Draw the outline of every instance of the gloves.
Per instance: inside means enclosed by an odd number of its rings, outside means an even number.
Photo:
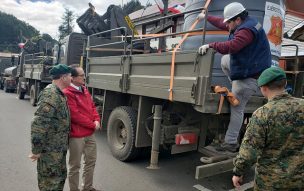
[[[208,47],[209,49],[209,44],[204,44],[206,45],[202,45],[199,49],[198,51],[200,55],[201,53],[202,55],[206,54]]]
[[[204,11],[200,13],[197,17],[198,20],[203,20],[205,18],[206,14],[205,9]]]

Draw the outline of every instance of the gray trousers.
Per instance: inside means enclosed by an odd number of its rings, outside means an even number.
[[[248,79],[238,80],[233,80],[232,83],[232,92],[237,98],[240,102],[241,103],[237,106],[230,106],[230,110],[231,112],[229,125],[225,137],[225,142],[229,144],[236,144],[238,138],[239,132],[243,123],[244,111],[245,107],[251,96],[255,94],[258,91],[257,80],[253,78],[246,78]],[[227,75],[229,79],[230,73],[230,55],[224,55],[221,61],[221,65],[223,72]]]
[[[82,191],[86,191],[90,190],[93,186],[93,177],[96,160],[97,156],[95,135],[94,134],[92,135],[87,137],[79,138],[70,138],[69,141],[69,154],[70,152],[69,161],[69,168],[68,175],[70,191],[79,191],[79,173],[81,165],[81,158],[83,154],[84,166],[82,178]]]

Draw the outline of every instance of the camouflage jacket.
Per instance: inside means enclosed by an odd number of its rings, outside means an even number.
[[[34,115],[31,125],[31,133],[32,153],[35,154],[49,152],[63,152],[67,151],[68,147],[68,142],[70,127],[70,115],[69,110],[67,104],[66,98],[60,89],[54,84],[50,84],[41,92],[38,98],[38,108]]]
[[[255,163],[256,163],[255,181],[254,190],[304,190],[304,134],[304,99],[301,99],[292,97],[286,93],[283,94],[276,96],[254,112],[246,130],[245,136],[241,145],[239,153],[234,162],[234,173],[239,176],[244,174],[244,171]]]

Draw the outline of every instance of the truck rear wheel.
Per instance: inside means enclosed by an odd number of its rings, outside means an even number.
[[[30,102],[32,106],[36,106],[36,94],[37,94],[36,90],[35,85],[31,85],[30,92]]]
[[[129,161],[136,158],[139,152],[139,149],[135,147],[136,132],[137,118],[137,112],[131,107],[122,106],[116,108],[111,112],[108,123],[107,131],[108,143],[113,156],[119,160],[124,161]]]
[[[17,85],[17,91],[18,99],[24,99],[25,95],[26,92],[22,92],[21,89],[21,85],[19,82]]]

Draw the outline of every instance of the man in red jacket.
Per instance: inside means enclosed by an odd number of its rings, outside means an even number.
[[[71,191],[79,191],[79,172],[81,164],[81,158],[84,154],[84,166],[82,180],[82,191],[94,191],[93,184],[93,177],[96,159],[97,152],[96,151],[96,142],[94,134],[96,130],[100,129],[100,117],[97,111],[90,94],[85,86],[84,87],[85,74],[82,68],[77,65],[71,65],[71,71],[72,81],[71,85],[64,90],[64,94],[66,95],[71,117],[71,129],[69,143],[69,170],[68,174],[69,182],[69,186]]]

